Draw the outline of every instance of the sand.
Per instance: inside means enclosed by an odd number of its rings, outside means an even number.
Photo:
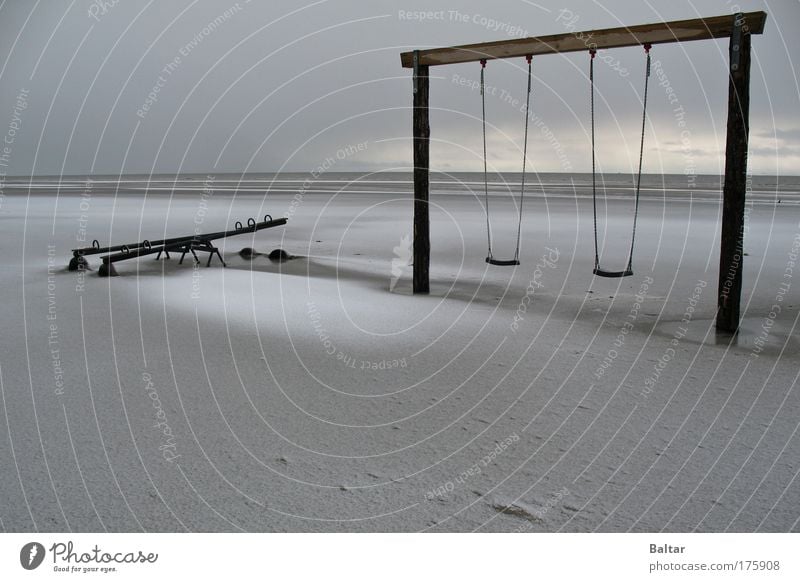
[[[114,187],[96,185],[88,198],[81,188],[7,191],[0,204],[2,262],[0,465],[0,527],[6,531],[798,531],[800,514],[798,411],[800,269],[787,270],[800,240],[800,207],[789,192],[780,203],[763,193],[749,209],[744,278],[744,324],[738,339],[714,334],[720,205],[717,194],[653,193],[643,198],[632,278],[594,279],[590,198],[563,185],[526,201],[521,265],[517,268],[487,267],[485,217],[478,198],[454,186],[433,189],[431,295],[411,295],[410,239],[411,209],[407,183],[352,185],[346,179],[301,193],[296,183],[286,183],[265,198],[258,182],[234,196],[222,189],[204,198],[196,187],[170,197],[165,192],[114,194]],[[78,239],[124,242],[223,229],[264,213],[291,218],[287,227],[220,242],[228,268],[147,259],[118,263],[119,277],[103,279],[94,272],[71,273],[64,270]],[[604,267],[623,268],[631,219],[630,191],[621,191],[600,207]],[[495,252],[501,259],[513,254],[516,212],[509,199],[497,193],[492,218]],[[239,257],[242,246],[265,252],[281,247],[298,258],[282,263]]]

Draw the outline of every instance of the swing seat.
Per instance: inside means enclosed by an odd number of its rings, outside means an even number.
[[[619,278],[631,276],[633,275],[633,271],[631,269],[627,269],[622,271],[608,271],[598,267],[593,270],[593,274],[601,277],[612,278]]]
[[[520,265],[520,261],[518,259],[504,260],[495,259],[491,257],[486,257],[486,263],[497,266],[513,266]]]

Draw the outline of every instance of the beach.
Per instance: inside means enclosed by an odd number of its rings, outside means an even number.
[[[433,174],[431,190],[431,293],[411,294],[412,189],[410,173],[343,174],[321,168],[322,173],[265,175],[115,176],[7,179],[0,202],[0,245],[3,264],[0,351],[0,492],[5,502],[0,517],[3,531],[347,531],[714,532],[799,531],[800,501],[798,416],[800,363],[800,177],[751,177],[745,228],[742,328],[738,336],[715,334],[721,200],[719,176],[644,176],[631,278],[607,279],[594,277],[594,226],[589,174],[529,175],[522,214],[520,266],[487,266],[485,195],[481,174]],[[227,266],[149,257],[117,263],[118,277],[98,278],[99,259],[88,256],[92,271],[67,272],[71,249],[223,230],[266,215],[289,218],[286,226],[216,241]],[[605,175],[599,185],[597,230],[603,268],[623,269],[631,242],[634,183],[630,175]],[[511,259],[516,241],[520,175],[494,175],[488,192],[494,256]],[[244,246],[266,253],[281,247],[295,258],[285,262],[238,256]]]

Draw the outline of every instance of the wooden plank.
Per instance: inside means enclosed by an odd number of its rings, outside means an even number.
[[[719,331],[733,333],[738,329],[740,321],[740,309],[742,282],[743,244],[746,191],[749,118],[750,53],[751,41],[750,34],[743,34],[739,40],[731,36],[730,48],[731,66],[729,86],[726,152],[721,233],[720,263],[718,287],[718,308],[715,326]],[[738,47],[738,58],[734,55]]]
[[[427,66],[419,66],[416,75],[413,102],[413,146],[414,182],[414,221],[413,244],[413,293],[429,293],[430,236],[429,213],[429,143],[430,139],[429,112],[429,70]]]
[[[656,44],[730,37],[733,29],[734,14],[713,17],[654,23],[642,25],[576,32],[457,46],[419,51],[419,65],[431,66],[473,62],[483,59],[496,59],[548,54],[634,46],[646,43]],[[763,11],[744,13],[745,32],[751,34],[762,34],[767,14]],[[401,53],[402,67],[413,68],[413,51]]]

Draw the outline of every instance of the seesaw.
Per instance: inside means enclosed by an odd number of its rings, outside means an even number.
[[[209,253],[206,266],[210,266],[212,258],[215,254],[225,267],[226,264],[218,250],[210,241],[238,235],[252,233],[265,229],[285,225],[289,219],[285,218],[274,219],[267,214],[262,222],[256,222],[254,218],[249,219],[246,226],[237,221],[233,230],[222,231],[206,234],[197,234],[151,241],[145,240],[135,243],[103,247],[94,239],[92,246],[72,250],[73,256],[68,267],[70,271],[83,270],[88,267],[87,255],[106,254],[98,271],[100,277],[117,276],[113,263],[155,254],[157,261],[163,254],[170,259],[170,252],[181,252],[180,265],[186,254],[191,253],[197,263],[201,262],[196,253],[200,251]]]

